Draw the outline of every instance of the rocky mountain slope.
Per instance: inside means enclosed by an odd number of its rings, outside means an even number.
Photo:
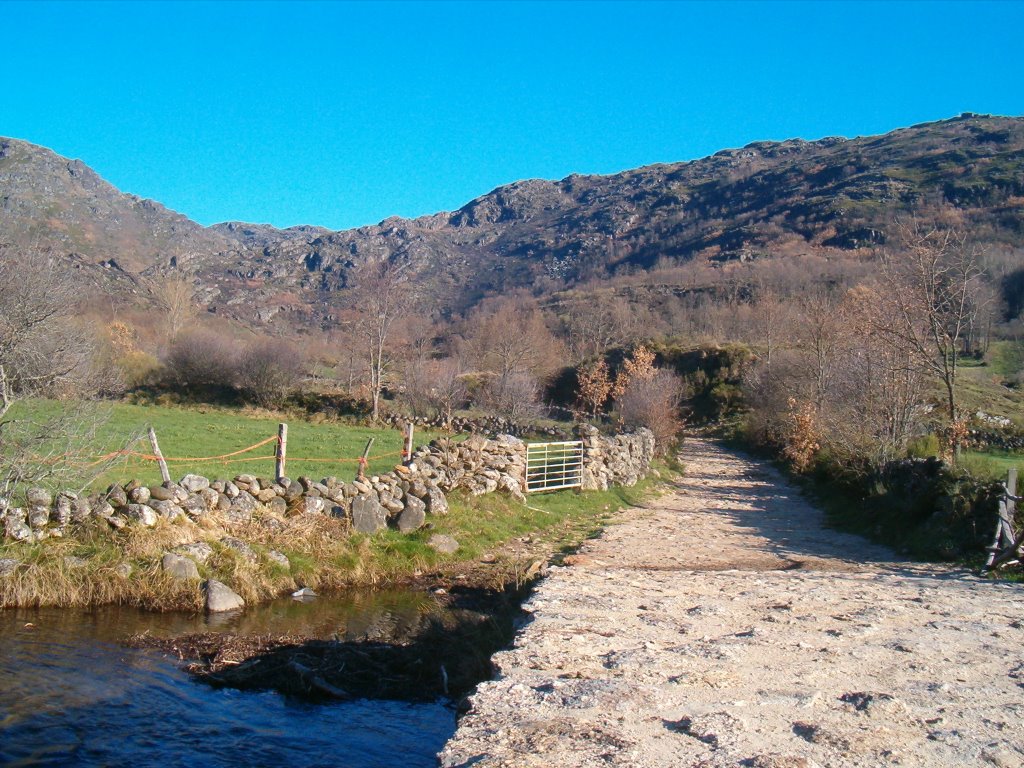
[[[18,140],[0,138],[0,242],[19,247],[48,245],[94,277],[98,269],[118,274],[104,283],[109,291],[164,270],[189,270],[207,307],[248,325],[328,325],[349,268],[365,260],[408,259],[445,306],[461,310],[488,293],[526,286],[550,291],[585,279],[650,267],[665,260],[723,262],[806,254],[854,257],[887,240],[895,215],[953,215],[983,244],[1016,247],[1024,243],[1024,119],[964,114],[957,118],[901,129],[876,137],[758,142],[691,162],[655,165],[608,176],[572,175],[560,181],[526,180],[500,187],[455,211],[409,220],[390,218],[377,225],[337,232],[309,225],[282,230],[262,225],[227,223],[205,228],[155,202],[120,193],[80,162]]]

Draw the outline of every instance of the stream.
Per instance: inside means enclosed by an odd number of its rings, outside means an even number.
[[[0,611],[0,766],[268,766],[272,765],[356,768],[436,766],[436,756],[455,729],[456,712],[449,702],[421,704],[374,700],[311,703],[274,693],[215,688],[192,679],[177,660],[157,651],[125,648],[120,641],[128,635],[146,632],[161,638],[210,631],[240,634],[289,633],[347,640],[400,640],[417,626],[425,612],[437,609],[429,595],[401,591],[354,593],[311,601],[278,600],[229,617],[150,613],[122,607],[102,607],[86,611],[67,609],[11,609]]]

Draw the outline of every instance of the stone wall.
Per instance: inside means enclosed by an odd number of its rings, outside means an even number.
[[[372,534],[389,525],[407,533],[424,526],[428,516],[448,513],[447,494],[460,487],[475,495],[500,491],[524,500],[525,442],[508,434],[490,439],[473,434],[463,442],[443,438],[415,451],[408,466],[397,466],[394,471],[346,482],[332,476],[316,481],[307,477],[272,479],[242,473],[229,481],[188,474],[179,481],[149,487],[137,480],[110,486],[106,492],[87,496],[61,492],[55,496],[41,488],[30,489],[20,507],[0,498],[0,520],[5,538],[26,541],[67,535],[77,525],[103,520],[114,531],[130,525],[152,526],[162,519],[170,521],[182,516],[197,520],[213,515],[229,522],[246,522],[261,505],[280,516],[328,514],[348,520],[355,531]],[[583,426],[579,432],[584,444],[584,490],[606,489],[611,485],[633,485],[647,473],[654,451],[654,438],[649,429],[605,438],[593,427]]]
[[[589,425],[582,425],[577,430],[584,447],[583,490],[605,490],[614,485],[633,486],[648,473],[655,452],[655,436],[649,429],[640,428],[633,432],[608,437],[601,435],[597,429]]]

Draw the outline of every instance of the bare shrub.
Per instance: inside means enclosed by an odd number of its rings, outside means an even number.
[[[678,411],[684,392],[683,380],[677,375],[665,369],[653,369],[650,375],[636,376],[630,379],[616,401],[619,418],[628,426],[641,426],[649,428],[654,434],[658,452],[663,455],[669,452],[675,443],[684,424]]]
[[[446,358],[444,359],[418,359],[411,362],[406,366],[402,399],[408,405],[414,416],[427,416],[443,418],[446,423],[450,423],[454,411],[466,404],[468,397],[468,392],[462,369],[457,360]]]
[[[279,404],[289,392],[296,387],[304,375],[306,362],[301,354],[293,344],[269,339],[260,339],[248,345],[241,353],[238,360],[236,384],[246,396],[262,407],[269,407]]]
[[[236,377],[237,352],[232,343],[221,335],[205,330],[198,329],[183,332],[177,335],[172,342],[165,361],[166,371],[171,382],[179,386],[191,388],[202,387],[229,387],[234,385]]]
[[[540,387],[536,378],[526,372],[511,372],[506,375],[489,377],[480,392],[479,403],[487,409],[516,421],[520,421],[540,416],[543,410],[540,399]]]

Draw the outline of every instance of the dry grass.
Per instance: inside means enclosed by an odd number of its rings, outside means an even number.
[[[207,542],[214,551],[208,562],[198,565],[202,579],[214,578],[230,586],[248,602],[262,602],[307,585],[317,590],[377,583],[384,577],[383,571],[372,564],[374,555],[367,537],[352,536],[347,522],[324,515],[279,518],[262,508],[248,523],[215,522],[206,517],[194,522],[183,517],[171,522],[161,520],[151,528],[130,527],[115,533],[98,527],[78,530],[73,538],[53,538],[32,544],[10,543],[0,546],[0,555],[21,562],[13,573],[0,577],[0,607],[27,606],[81,607],[102,604],[125,604],[156,610],[201,610],[204,604],[200,583],[174,580],[162,571],[160,561],[164,553],[184,543]],[[241,552],[221,542],[228,535],[250,544],[254,557]],[[285,567],[268,556],[275,549],[289,558],[290,567]]]
[[[0,579],[0,607],[29,606],[78,607],[110,603],[130,605],[153,610],[198,610],[201,606],[201,596],[195,585],[174,580],[161,570],[158,562],[141,563],[125,555],[124,551],[109,541],[104,546],[86,541],[69,539],[52,539],[25,547],[19,553],[6,546],[4,556],[15,556],[23,562],[14,572]]]

